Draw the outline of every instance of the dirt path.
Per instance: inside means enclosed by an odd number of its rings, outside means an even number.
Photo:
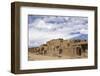
[[[79,58],[77,59],[82,58],[88,58],[86,57],[81,57],[83,56],[79,57],[80,56],[75,57],[71,57],[67,56],[58,57],[54,56],[56,57],[50,56],[38,55],[37,55],[33,53],[29,52],[28,55],[29,53],[28,58],[29,61],[38,60],[49,60],[62,59],[75,59]]]

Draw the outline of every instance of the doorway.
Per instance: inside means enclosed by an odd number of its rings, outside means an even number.
[[[81,48],[79,47],[77,47],[76,50],[77,55],[80,56],[81,56],[82,52],[81,53]]]

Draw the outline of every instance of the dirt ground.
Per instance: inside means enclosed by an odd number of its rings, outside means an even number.
[[[62,59],[74,59],[87,58],[87,55],[85,54],[82,56],[77,56],[73,57],[69,56],[61,56],[63,57],[51,56],[41,55],[37,55],[33,53],[29,52],[28,55],[28,60],[30,61],[43,60],[49,60]]]

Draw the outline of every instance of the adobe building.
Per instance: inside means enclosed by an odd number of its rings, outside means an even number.
[[[39,47],[29,48],[29,52],[39,55],[43,55],[60,57],[68,56],[73,58],[76,57],[86,57],[87,56],[88,46],[87,40],[68,40],[58,39],[54,39],[47,42],[47,43],[42,45]]]

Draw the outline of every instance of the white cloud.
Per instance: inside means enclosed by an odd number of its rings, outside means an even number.
[[[87,29],[85,29],[87,26],[87,24],[81,24],[85,21],[83,19],[83,22],[81,18],[81,21],[79,18],[79,23],[77,18],[76,25],[74,25],[75,21],[72,21],[76,19],[72,19],[70,22],[68,18],[69,17],[65,17],[65,20],[68,20],[65,22],[61,19],[64,19],[64,17],[60,17],[57,19],[58,18],[56,17],[44,17],[44,19],[39,18],[35,20],[34,21],[33,23],[29,24],[29,47],[35,47],[45,43],[50,40],[55,39],[61,38],[65,39],[69,39],[80,35],[81,34],[75,34],[71,35],[70,33],[80,32],[82,34],[87,34]],[[57,24],[58,23],[48,23],[50,21],[54,21],[56,22],[56,20],[60,21],[58,20],[62,20],[62,22]]]
[[[83,28],[83,29],[80,30],[80,33],[83,34],[88,34],[88,30]]]

